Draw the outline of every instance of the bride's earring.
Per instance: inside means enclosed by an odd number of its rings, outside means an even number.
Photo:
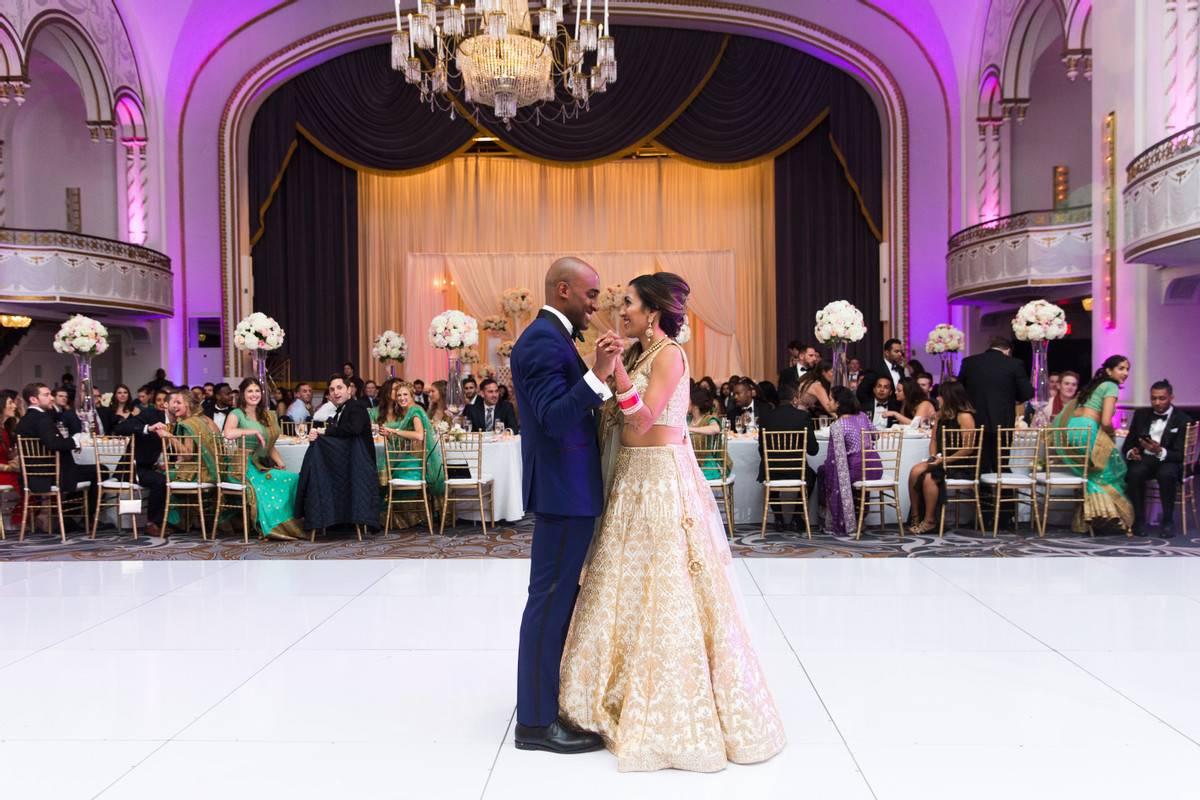
[[[648,323],[646,331],[646,337],[648,341],[653,342],[654,327],[652,318],[648,318]]]

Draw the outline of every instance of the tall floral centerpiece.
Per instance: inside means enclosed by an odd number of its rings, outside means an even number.
[[[270,353],[282,347],[285,337],[285,333],[279,324],[272,318],[260,312],[254,312],[240,321],[234,330],[234,345],[237,350],[250,353],[254,364],[256,378],[266,391],[270,391],[269,378],[267,372],[267,358]]]
[[[507,366],[508,360],[511,356],[515,342],[512,340],[507,340],[501,342],[497,347],[497,354],[503,361],[503,366]]]
[[[396,364],[402,363],[407,359],[408,347],[406,339],[403,335],[391,330],[386,330],[374,340],[371,354],[387,368],[389,378],[395,378]]]
[[[513,333],[519,336],[521,329],[521,322],[534,308],[533,292],[526,288],[509,288],[502,293],[501,306],[504,314],[513,320]]]
[[[866,328],[862,312],[846,300],[839,300],[830,303],[817,312],[814,333],[819,342],[832,346],[833,356],[834,386],[848,386],[847,349],[848,343],[860,341],[865,335]]]
[[[601,290],[597,303],[599,310],[609,322],[614,330],[619,330],[618,317],[620,309],[623,304],[625,295],[625,286],[619,283],[610,285]]]
[[[1017,339],[1031,343],[1033,354],[1031,379],[1034,389],[1033,405],[1038,416],[1043,416],[1042,411],[1050,401],[1048,374],[1048,346],[1050,341],[1063,338],[1067,332],[1067,322],[1062,308],[1043,299],[1030,302],[1021,307],[1012,321],[1012,328]]]
[[[454,310],[447,310],[434,317],[430,323],[428,333],[429,344],[435,348],[448,351],[447,394],[446,401],[447,409],[454,416],[461,414],[464,406],[462,391],[463,365],[459,357],[463,348],[474,347],[479,343],[479,328],[476,320],[460,311]]]
[[[95,411],[92,388],[92,359],[108,350],[108,333],[106,328],[96,320],[80,315],[75,315],[63,323],[53,341],[53,348],[57,353],[73,355],[75,361],[77,385],[75,405],[86,435],[96,434]]]
[[[929,333],[925,347],[926,353],[939,356],[941,363],[939,384],[954,379],[954,365],[953,360],[954,354],[961,352],[964,346],[965,338],[961,330],[950,324],[939,324]]]

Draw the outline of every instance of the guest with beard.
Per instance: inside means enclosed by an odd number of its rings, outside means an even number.
[[[800,354],[795,364],[781,371],[779,379],[779,385],[789,384],[796,385],[804,378],[807,373],[817,368],[821,361],[820,353],[816,348],[810,345],[800,345]]]
[[[213,420],[218,429],[223,430],[226,418],[233,410],[234,401],[232,388],[228,383],[222,382],[215,386],[213,398],[204,405],[203,413]]]
[[[1159,532],[1165,539],[1174,535],[1174,514],[1178,489],[1183,477],[1185,434],[1191,417],[1173,406],[1173,386],[1165,379],[1152,384],[1150,394],[1151,408],[1136,410],[1122,449],[1122,454],[1129,465],[1125,480],[1126,490],[1134,509],[1133,534],[1140,535],[1145,522],[1145,487],[1150,480],[1157,480],[1162,508],[1162,516]]]
[[[893,338],[888,340],[884,343],[882,360],[872,369],[867,371],[860,382],[857,392],[859,401],[864,409],[869,409],[877,378],[886,377],[890,379],[893,389],[906,375],[904,363],[904,350],[902,342],[898,339]]]
[[[900,405],[895,396],[895,388],[891,379],[881,375],[873,378],[870,404],[864,408],[864,411],[871,420],[874,428],[880,430],[891,427],[895,421],[895,412],[900,411]]]
[[[481,397],[483,402],[466,407],[466,414],[474,430],[489,432],[493,431],[497,422],[503,424],[505,428],[516,433],[518,429],[518,425],[515,412],[510,404],[501,404],[499,400],[499,390],[496,381],[490,378],[485,378],[481,385]]]
[[[755,384],[748,379],[744,379],[735,385],[733,390],[734,408],[729,414],[730,427],[735,429],[739,418],[745,417],[754,424],[758,424],[761,415],[768,409],[754,399]]]

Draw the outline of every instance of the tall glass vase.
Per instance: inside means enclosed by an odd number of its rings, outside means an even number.
[[[847,387],[849,382],[848,375],[847,342],[841,341],[833,342],[832,356],[833,374],[833,386]]]
[[[955,353],[950,351],[940,353],[940,367],[939,384],[949,382],[954,380],[955,376],[954,357]]]
[[[253,350],[252,356],[255,377],[261,385],[264,393],[270,394],[271,390],[267,366],[267,351],[261,350]]]
[[[1051,402],[1048,375],[1048,350],[1049,340],[1043,340],[1032,342],[1032,359],[1031,380],[1034,390],[1034,395],[1032,403],[1036,411],[1040,411]]]
[[[76,371],[77,387],[75,402],[76,412],[82,424],[82,431],[85,436],[93,436],[97,433],[96,422],[96,412],[92,389],[92,355],[75,353],[74,357]]]
[[[396,362],[392,360],[385,361],[385,363],[387,374],[389,380],[396,378]]]
[[[461,415],[465,405],[465,401],[462,388],[463,370],[463,365],[459,358],[458,350],[448,350],[447,387],[445,402],[447,410],[453,418]]]

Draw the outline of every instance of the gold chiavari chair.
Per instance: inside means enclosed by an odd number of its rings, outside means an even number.
[[[212,525],[213,540],[216,540],[220,515],[223,509],[240,509],[243,527],[243,541],[248,544],[249,538],[248,502],[246,496],[246,472],[249,455],[244,438],[232,440],[223,437],[218,439],[218,458],[217,493]]]
[[[179,434],[162,440],[163,452],[163,462],[166,480],[165,519],[172,509],[185,511],[185,520],[190,523],[191,511],[197,511],[203,540],[207,540],[207,529],[204,511],[204,492],[216,489],[216,483],[203,480],[203,437],[199,435]],[[185,524],[190,530],[190,524]]]
[[[293,437],[298,435],[297,427],[297,423],[292,420],[284,418],[280,418],[279,422],[282,436]]]
[[[816,430],[821,431],[828,430],[836,420],[835,416],[823,415],[816,417],[814,422]]]
[[[39,439],[27,437],[17,437],[25,496],[18,541],[23,541],[27,524],[37,511],[46,511],[51,514],[50,531],[53,532],[53,518],[56,514],[59,522],[62,542],[66,544],[67,538],[65,524],[65,513],[80,511],[85,522],[90,518],[87,490],[91,485],[91,481],[78,481],[74,487],[61,487],[59,454],[44,447]],[[40,491],[34,490],[34,485],[47,485],[48,489]]]
[[[984,526],[979,488],[983,435],[983,427],[970,430],[953,429],[943,430],[939,427],[938,433],[945,472],[945,494],[939,522],[939,537],[944,536],[946,506],[953,504],[955,508],[955,524],[958,524],[960,506],[966,504],[974,506],[977,525],[982,532]],[[964,477],[969,472],[970,478]]]
[[[16,491],[16,487],[9,484],[0,484],[0,541],[6,540],[6,528],[4,518],[7,512],[4,500],[5,495]]]
[[[861,444],[863,455],[861,476],[852,485],[859,493],[859,513],[857,525],[856,539],[860,539],[865,520],[871,507],[878,509],[881,533],[886,528],[886,508],[892,507],[896,514],[899,536],[904,537],[904,518],[899,504],[900,481],[900,464],[903,445],[903,430],[863,430]],[[879,466],[882,471],[879,478],[867,478],[872,466]]]
[[[1031,517],[1035,527],[1042,530],[1036,496],[1035,474],[1041,446],[1042,437],[1038,429],[1001,427],[997,429],[997,472],[982,474],[981,483],[994,489],[993,537],[998,534],[1000,507],[1005,503],[1017,506],[1028,504],[1031,510]],[[1010,497],[1003,496],[1006,490],[1011,492]]]
[[[388,486],[385,535],[390,531],[394,510],[412,506],[423,508],[429,530],[432,535],[432,517],[428,492],[427,469],[427,455],[424,441],[413,440],[398,436],[388,436],[384,444]],[[419,467],[419,471],[412,477],[393,477],[401,472],[408,474]]]
[[[1200,512],[1198,512],[1196,488],[1197,472],[1200,467],[1200,422],[1194,421],[1186,426],[1181,483],[1177,496],[1177,502],[1180,508],[1182,535],[1186,537],[1188,533],[1188,512],[1190,508],[1195,524],[1200,527]],[[1161,503],[1161,497],[1157,480],[1153,480],[1146,483],[1146,500],[1148,505],[1151,498]]]
[[[691,439],[697,462],[705,476],[706,483],[718,499],[725,512],[730,541],[734,536],[734,520],[732,504],[735,476],[730,467],[726,434],[722,432],[715,434],[691,434]]]
[[[808,487],[806,476],[807,452],[807,430],[793,431],[775,431],[763,430],[761,434],[763,444],[764,488],[763,511],[760,534],[765,537],[769,509],[773,507],[781,514],[785,508],[791,508],[794,514],[798,508],[803,517],[807,536],[811,541],[812,535],[807,499]]]
[[[117,521],[119,530],[121,514],[120,508],[123,501],[141,500],[142,489],[137,480],[133,437],[107,436],[93,438],[95,458],[96,480],[98,488],[96,507],[92,523],[90,538],[95,539],[101,513],[104,508],[117,508]],[[137,513],[126,513],[130,518],[133,540],[138,539]],[[108,477],[103,477],[106,466],[109,470]]]
[[[453,512],[456,503],[474,499],[478,500],[483,534],[487,534],[487,524],[490,518],[492,522],[494,481],[492,476],[483,471],[483,433],[470,433],[457,436],[449,434],[442,437],[441,442],[444,469],[446,474],[445,491],[439,535],[443,535],[448,514]],[[457,517],[456,513],[452,524],[456,523]]]
[[[1087,479],[1090,463],[1090,434],[1086,429],[1074,428],[1041,428],[1042,455],[1039,460],[1040,466],[1036,478],[1037,488],[1044,495],[1039,523],[1039,535],[1044,537],[1051,503],[1065,504],[1082,506],[1085,502]],[[1055,490],[1067,490],[1069,494],[1054,495]],[[1094,537],[1095,531],[1089,523],[1089,533]]]

